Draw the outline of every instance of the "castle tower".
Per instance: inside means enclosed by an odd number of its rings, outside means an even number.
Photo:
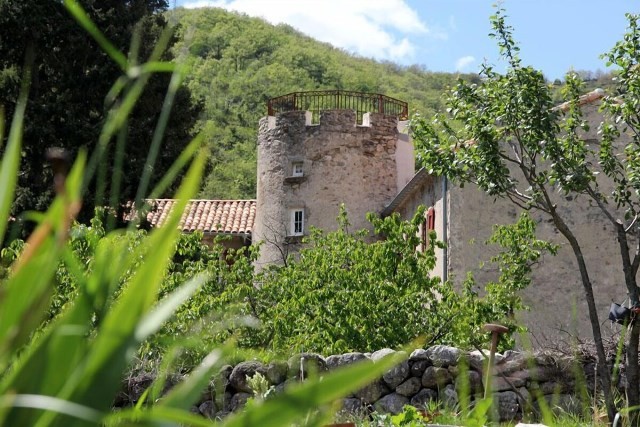
[[[371,228],[365,217],[368,212],[380,213],[414,175],[413,147],[407,135],[400,132],[406,124],[407,108],[406,103],[382,95],[340,91],[297,92],[269,100],[269,115],[260,120],[258,137],[257,166],[257,202],[253,241],[262,243],[258,268],[270,263],[281,263],[288,254],[298,250],[302,237],[309,234],[310,225],[327,231],[336,229],[340,204],[345,203],[352,230]]]

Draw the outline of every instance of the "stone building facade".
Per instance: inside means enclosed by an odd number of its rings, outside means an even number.
[[[530,328],[534,345],[560,339],[571,341],[573,337],[588,338],[592,336],[582,284],[574,254],[568,243],[546,216],[532,212],[532,217],[537,221],[537,237],[560,245],[557,256],[546,255],[534,268],[532,285],[522,292],[524,302],[532,309],[522,314],[522,322]],[[447,217],[442,220],[447,222],[448,264],[449,277],[456,283],[461,283],[466,277],[467,272],[472,272],[479,287],[497,278],[498,272],[489,259],[498,251],[496,247],[484,244],[492,232],[493,224],[509,224],[515,222],[522,211],[507,200],[493,199],[473,185],[465,185],[464,189],[450,184],[446,197],[448,202]],[[619,327],[605,324],[611,301],[622,302],[627,298],[616,233],[613,227],[593,201],[584,196],[575,198],[555,191],[552,195],[560,213],[575,234],[583,250],[593,288],[604,336],[619,332]],[[597,150],[599,142],[598,127],[603,118],[598,109],[604,91],[597,90],[582,97],[583,117],[590,125],[589,132],[583,132],[582,137]],[[610,194],[612,185],[603,174],[598,174],[598,189],[604,194]],[[622,147],[629,141],[623,132],[619,141]],[[598,159],[586,159],[596,165]],[[624,218],[623,212],[618,212],[618,218]]]
[[[290,111],[263,118],[259,123],[257,166],[257,206],[253,240],[262,242],[258,267],[273,263],[281,263],[287,255],[298,250],[301,238],[308,233],[311,226],[328,231],[336,229],[340,206],[344,203],[353,230],[371,227],[365,218],[368,212],[381,212],[411,179],[415,169],[412,145],[407,135],[399,132],[406,126],[396,116],[379,113],[364,113],[361,125],[356,122],[356,111],[348,109],[333,109],[320,111],[319,124],[312,123],[312,113],[307,111]]]

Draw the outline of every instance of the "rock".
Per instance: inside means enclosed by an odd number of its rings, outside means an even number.
[[[287,387],[289,383],[288,380],[286,381],[281,383],[275,386],[274,393],[276,395],[283,393]]]
[[[461,351],[458,349],[453,347],[442,345],[436,345],[427,349],[427,353],[431,362],[437,367],[445,367],[457,364],[461,354]]]
[[[388,388],[394,389],[409,377],[409,364],[406,360],[392,368],[383,375],[383,379],[385,383],[390,387]]]
[[[538,353],[533,356],[534,364],[536,366],[547,366],[551,367],[556,366],[556,360],[552,355],[543,353]]]
[[[438,388],[450,383],[451,383],[452,379],[450,374],[446,368],[431,366],[426,369],[421,381],[423,387],[428,388]]]
[[[476,351],[469,352],[467,356],[467,360],[470,368],[481,373],[484,371],[484,364],[486,359],[480,351],[474,350]],[[488,351],[485,352],[488,358]]]
[[[362,416],[366,413],[366,409],[363,403],[360,399],[352,398],[346,398],[342,400],[342,407],[338,412],[346,415],[357,416]]]
[[[417,377],[422,377],[427,367],[431,366],[431,362],[428,360],[417,360],[412,362],[410,358],[409,362],[410,366],[410,372],[412,376]]]
[[[439,391],[438,396],[439,401],[446,407],[451,408],[455,408],[459,401],[457,392],[456,392],[455,388],[451,383]]]
[[[416,377],[411,377],[399,385],[395,388],[395,392],[400,395],[408,397],[414,396],[417,392],[418,393],[421,387],[421,379]]]
[[[372,353],[371,358],[374,362],[379,360],[388,355],[396,353],[396,351],[388,348],[384,348],[384,349],[379,350]]]
[[[352,364],[358,361],[365,360],[371,360],[362,353],[357,352],[353,352],[340,355],[335,355],[329,356],[326,360],[326,364],[329,369],[333,369],[340,366],[344,366]]]
[[[533,403],[531,394],[529,392],[524,386],[518,389],[519,394],[517,396],[519,405],[523,413],[523,414],[530,413],[532,409],[532,403]]]
[[[467,393],[470,393],[471,396],[478,395],[482,395],[484,391],[483,381],[481,376],[477,371],[470,370],[463,374],[457,376],[455,382],[455,388],[458,393],[466,386]],[[465,380],[468,383],[464,384]]]
[[[251,396],[251,394],[242,392],[237,392],[239,393],[235,393],[231,399],[230,409],[235,412],[239,409],[243,408],[246,404],[248,400]]]
[[[430,401],[438,401],[438,393],[431,389],[422,389],[411,399],[410,404],[415,407],[421,409],[425,409]]]
[[[571,384],[565,382],[555,381],[542,382],[544,383],[539,384],[539,388],[540,392],[544,395],[556,395],[565,392],[571,388]]]
[[[522,356],[526,356],[522,352],[513,350],[506,350],[503,354],[504,358],[504,362],[511,361],[515,359],[525,358]]]
[[[216,406],[222,410],[223,411],[230,412],[231,410],[231,403],[233,395],[230,391],[226,391],[216,399]]]
[[[214,375],[213,381],[216,391],[224,391],[229,383],[229,378],[233,370],[233,366],[229,365],[223,365],[220,369],[216,375]]]
[[[209,385],[202,390],[200,398],[199,398],[197,403],[200,404],[210,400],[214,402],[216,394],[213,381],[211,381]]]
[[[368,404],[373,404],[383,396],[389,393],[389,391],[382,381],[378,380],[366,386],[360,390],[354,393],[354,397],[363,401]]]
[[[220,411],[215,414],[215,419],[216,421],[220,421],[227,417],[232,412],[226,411]]]
[[[248,393],[253,393],[253,391],[248,384],[247,377],[253,377],[257,372],[266,377],[267,369],[262,363],[255,361],[245,361],[237,364],[233,369],[229,378],[229,383],[236,391]]]
[[[468,353],[468,360],[470,367],[475,370],[482,371],[484,365],[489,358],[490,352],[488,349],[484,349],[481,353],[479,350],[475,350]],[[494,362],[494,367],[502,363],[504,359],[503,355],[499,353],[495,353]]]
[[[198,410],[199,408],[199,413],[209,419],[213,419],[214,418],[217,411],[215,404],[213,401],[209,400],[204,402],[199,405]]]
[[[498,415],[500,421],[510,421],[514,419],[517,415],[519,411],[518,399],[516,393],[512,391],[504,391],[506,392],[494,393],[494,400],[497,404]]]
[[[327,370],[326,360],[320,355],[315,353],[302,353],[291,357],[288,361],[288,371],[289,377],[293,377],[297,379],[303,379],[307,378],[311,375],[315,375],[319,373]]]
[[[410,355],[409,360],[410,362],[419,361],[427,361],[431,362],[430,358],[429,357],[429,353],[424,349],[415,349]]]
[[[271,385],[277,385],[284,382],[286,380],[288,371],[288,367],[287,363],[278,361],[270,362],[266,367],[266,377]]]
[[[451,365],[447,367],[447,369],[452,377],[452,378],[456,378],[459,375],[460,369],[457,365]]]
[[[506,361],[502,363],[495,366],[495,373],[501,373],[505,375],[511,375],[512,373],[519,372],[526,370],[529,365],[526,359],[522,357],[523,358],[519,357],[514,359]]]
[[[547,402],[552,411],[557,412],[565,412],[571,414],[578,415],[582,413],[585,406],[574,396],[566,394],[556,394],[554,395],[545,395],[544,398]]]
[[[155,378],[151,373],[142,373],[135,376],[130,377],[123,381],[122,389],[116,396],[113,406],[121,407],[122,406],[129,406],[136,403],[140,398],[143,393],[153,382]]]
[[[405,396],[400,395],[396,393],[392,393],[383,397],[377,401],[374,405],[377,412],[382,413],[388,413],[397,414],[403,411],[403,407],[409,404],[409,399]]]
[[[521,378],[515,377],[511,377],[493,376],[492,381],[491,390],[497,392],[502,391],[513,390],[513,388],[518,388],[524,386],[527,382]]]

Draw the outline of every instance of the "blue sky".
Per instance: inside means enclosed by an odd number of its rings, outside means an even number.
[[[464,72],[477,72],[482,62],[486,61],[501,68],[495,44],[488,36],[490,29],[489,16],[495,12],[494,1],[474,0],[169,0],[172,5],[188,7],[216,6],[262,17],[272,23],[286,23],[313,37],[362,56],[391,61],[404,65],[421,64],[431,71]],[[605,63],[598,56],[608,50],[622,37],[626,27],[625,12],[640,13],[640,2],[625,0],[504,0],[501,5],[507,10],[508,23],[514,27],[514,35],[521,48],[521,56],[525,64],[541,69],[548,79],[562,78],[569,69],[595,71],[599,69],[606,71]]]

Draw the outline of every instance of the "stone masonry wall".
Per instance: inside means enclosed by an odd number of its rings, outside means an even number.
[[[300,238],[286,238],[290,231],[290,209],[305,209],[305,235],[311,225],[328,231],[337,229],[337,219],[340,203],[345,204],[353,230],[370,227],[365,218],[367,212],[380,212],[398,192],[397,183],[396,152],[398,138],[397,117],[375,113],[366,114],[362,125],[357,125],[355,112],[348,110],[330,110],[321,112],[319,124],[311,125],[309,112],[293,111],[261,119],[259,127],[257,173],[257,209],[253,240],[266,242],[261,249],[261,255],[257,265],[282,261],[282,244],[294,244],[287,248],[295,250]],[[292,162],[303,162],[303,177],[293,177]],[[281,244],[279,249],[272,243]]]
[[[581,280],[574,255],[568,243],[546,216],[532,212],[532,216],[537,223],[537,237],[561,245],[557,256],[546,255],[533,269],[533,282],[522,294],[525,303],[532,309],[522,315],[522,321],[535,335],[533,345],[539,345],[545,341],[570,338],[568,334],[585,338],[592,336]],[[483,244],[491,236],[493,224],[508,224],[516,221],[521,211],[508,201],[492,199],[472,184],[460,189],[452,184],[449,188],[449,270],[457,284],[465,280],[467,272],[472,271],[480,288],[498,277],[498,272],[489,260],[497,251],[496,247]],[[553,192],[559,211],[575,234],[582,248],[593,286],[600,322],[607,318],[609,306],[612,301],[621,302],[626,299],[626,289],[614,227],[588,197],[566,197],[559,192]],[[599,142],[598,127],[602,117],[598,110],[598,104],[584,106],[583,111],[591,129],[583,136],[597,151]],[[610,194],[611,185],[601,173],[598,177],[599,190],[605,194]],[[628,141],[624,134],[620,139],[621,146]],[[602,328],[604,336],[609,335],[609,328]]]
[[[458,404],[463,387],[470,391],[470,400],[483,398],[485,356],[479,351],[467,352],[448,346],[437,345],[432,347],[413,351],[407,359],[364,388],[343,399],[342,412],[363,415],[375,410],[382,413],[398,413],[408,403],[422,410],[433,400],[452,407]],[[578,397],[592,392],[594,384],[594,361],[590,358],[576,361],[560,355],[532,354],[509,351],[497,355],[491,387],[498,416],[503,421],[521,419],[524,413],[536,413],[538,403],[543,399],[552,409],[557,408],[573,413],[580,413],[584,407]],[[274,362],[266,364],[256,361],[248,361],[222,367],[192,410],[210,418],[221,418],[242,408],[253,393],[246,380],[260,372],[278,394],[290,385],[314,373],[321,375],[338,367],[361,361],[371,364],[393,351],[388,348],[371,353],[350,353],[325,357],[310,352],[293,356],[286,362]],[[149,374],[126,380],[114,407],[134,405],[153,378]]]

